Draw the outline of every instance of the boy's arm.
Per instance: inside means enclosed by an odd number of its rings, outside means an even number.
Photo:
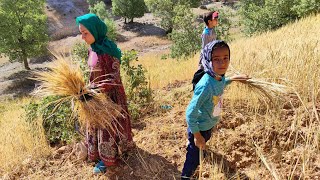
[[[210,94],[210,91],[209,86],[201,86],[201,85],[195,87],[194,94],[188,106],[186,113],[186,118],[187,124],[193,134],[194,134],[200,131],[197,121],[199,114],[199,109],[203,104]]]

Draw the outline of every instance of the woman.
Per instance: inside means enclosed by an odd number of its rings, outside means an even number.
[[[93,87],[97,87],[114,101],[114,102],[122,107],[124,116],[117,118],[118,124],[116,128],[118,132],[109,131],[106,129],[98,128],[87,126],[86,139],[88,147],[88,158],[92,161],[99,161],[93,171],[95,173],[106,172],[106,166],[111,166],[116,164],[117,156],[121,154],[134,146],[132,138],[132,134],[130,121],[124,88],[121,81],[120,74],[121,51],[117,47],[117,45],[106,37],[107,31],[107,27],[105,23],[99,19],[99,17],[94,14],[85,14],[87,15],[80,16],[76,18],[76,22],[79,27],[83,40],[90,45],[88,64],[90,68],[90,82]]]

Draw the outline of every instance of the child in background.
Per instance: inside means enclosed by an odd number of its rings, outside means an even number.
[[[187,151],[186,158],[182,172],[181,179],[190,179],[199,164],[199,150],[205,150],[206,142],[210,139],[213,127],[218,123],[222,105],[222,97],[224,88],[233,81],[245,81],[250,78],[246,75],[237,75],[227,78],[224,76],[228,68],[230,61],[230,50],[228,45],[224,41],[216,40],[207,44],[203,50],[201,61],[205,73],[198,82],[196,82],[193,96],[186,110],[186,119],[188,127],[187,131],[189,143],[187,147]]]
[[[206,26],[203,31],[202,36],[201,34],[202,40],[202,50],[209,42],[213,42],[211,41],[216,40],[216,33],[214,28],[218,25],[218,12],[216,11],[212,11],[204,16],[203,21],[205,22]]]
[[[193,90],[195,86],[195,82],[198,82],[203,75],[204,75],[204,71],[203,70],[204,68],[201,62],[201,59],[204,47],[210,42],[216,40],[216,33],[214,28],[218,25],[218,13],[217,11],[213,11],[211,12],[206,14],[203,19],[206,25],[201,36],[202,38],[202,45],[200,54],[200,58],[197,72],[195,72],[192,82],[193,86]]]

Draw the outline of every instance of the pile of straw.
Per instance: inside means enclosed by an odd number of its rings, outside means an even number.
[[[87,123],[91,126],[107,128],[113,131],[116,131],[115,127],[115,123],[117,123],[116,118],[123,115],[119,112],[121,111],[121,107],[116,104],[112,102],[112,100],[103,93],[99,92],[99,90],[91,90],[88,85],[86,85],[80,66],[73,64],[71,60],[61,56],[56,56],[55,55],[56,59],[49,68],[51,70],[44,72],[36,72],[36,78],[33,79],[41,82],[41,84],[34,93],[43,97],[48,96],[58,96],[60,97],[57,101],[53,102],[55,105],[55,109],[59,107],[63,102],[71,102],[74,106],[75,114],[79,116],[79,121],[81,126],[84,127]]]

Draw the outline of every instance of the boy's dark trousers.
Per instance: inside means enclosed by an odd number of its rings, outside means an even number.
[[[199,149],[200,148],[196,147],[194,140],[194,135],[192,134],[190,129],[188,127],[188,131],[187,129],[189,143],[187,147],[186,161],[185,161],[181,176],[181,180],[191,179],[189,178],[191,177],[198,166],[200,162],[199,157]],[[201,134],[204,138],[206,142],[211,138],[212,130],[212,128],[206,131],[200,131]],[[205,157],[205,152],[204,155]]]

